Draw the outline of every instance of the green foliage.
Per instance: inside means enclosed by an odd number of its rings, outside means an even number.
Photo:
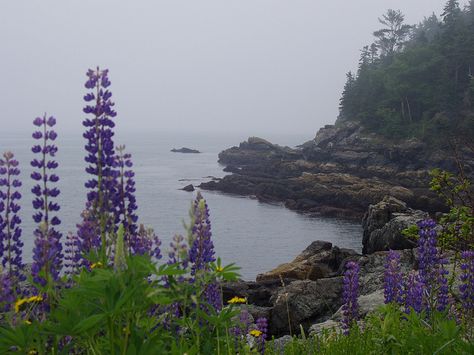
[[[405,314],[392,305],[386,305],[377,312],[367,317],[362,326],[354,325],[348,336],[332,331],[326,331],[319,335],[310,338],[306,341],[295,339],[285,346],[284,354],[412,354],[471,354],[474,350],[474,345],[463,338],[463,330],[454,320],[450,319],[443,313],[436,313],[434,325],[430,326],[424,321],[423,316],[416,313]],[[267,347],[269,355],[279,353],[275,347],[270,343]]]
[[[204,279],[198,283],[178,282],[178,278],[187,273],[176,265],[164,265],[157,267],[148,256],[126,256],[120,268],[104,267],[99,264],[90,271],[84,270],[74,278],[74,287],[59,289],[58,302],[42,320],[35,320],[30,324],[11,317],[9,324],[0,325],[0,353],[6,353],[13,349],[20,353],[35,351],[41,354],[55,353],[66,354],[70,353],[113,354],[194,353],[211,353],[218,348],[221,341],[224,345],[232,319],[237,313],[236,309],[230,306],[217,313],[209,307],[201,307],[200,300],[204,290],[199,287],[207,283]],[[236,267],[232,265],[222,267],[219,259],[212,267],[212,271],[206,274],[206,278],[222,282],[237,279]],[[179,304],[182,314],[181,318],[170,316],[171,304]],[[169,282],[167,286],[162,281],[165,276]],[[175,334],[180,329],[182,333]]]
[[[385,27],[373,33],[377,40],[370,46],[366,46],[362,51],[357,76],[348,76],[341,100],[339,120],[344,121],[360,121],[369,132],[375,132],[390,138],[404,138],[417,137],[436,144],[441,144],[447,140],[439,138],[451,135],[473,136],[474,132],[474,104],[472,68],[474,68],[474,18],[469,7],[462,11],[455,0],[447,3],[441,22],[434,14],[415,27],[404,24],[404,16],[400,11],[390,10],[379,20]],[[405,39],[409,34],[410,40]]]
[[[463,174],[462,170],[456,175],[449,172],[438,169],[434,169],[430,173],[432,179],[430,183],[430,189],[440,195],[444,200],[447,206],[450,208],[448,213],[441,217],[440,224],[443,228],[438,240],[439,240],[440,246],[447,249],[462,250],[474,248],[474,194],[473,187],[469,179]]]

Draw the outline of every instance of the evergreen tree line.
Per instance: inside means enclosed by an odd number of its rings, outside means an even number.
[[[474,0],[471,1],[462,9],[458,0],[448,0],[439,19],[434,13],[419,24],[412,26],[404,23],[404,15],[398,10],[389,10],[378,20],[384,27],[374,32],[375,42],[362,48],[357,73],[349,72],[340,103],[340,115],[337,122],[358,121],[370,132],[378,133],[388,137],[399,138],[417,137],[429,141],[440,141],[440,135],[464,135],[468,137],[474,137]]]

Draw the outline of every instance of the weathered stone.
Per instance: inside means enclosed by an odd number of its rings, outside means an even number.
[[[257,276],[257,282],[269,280],[278,280],[282,277],[287,279],[314,280],[330,277],[335,275],[342,261],[350,255],[356,255],[356,251],[344,249],[342,250],[337,247],[333,247],[330,242],[320,241],[315,241],[291,262],[283,264],[268,272]]]
[[[412,225],[416,224],[419,220],[427,218],[429,215],[425,212],[411,209],[407,207],[405,203],[391,196],[385,196],[382,201],[374,205],[370,205],[368,210],[363,219],[363,253],[369,254],[376,251],[389,250],[401,250],[415,247],[415,243],[404,236],[402,231]]]
[[[244,195],[255,196],[261,200],[270,202],[281,201],[289,208],[329,216],[352,218],[361,218],[369,205],[378,203],[386,195],[405,201],[407,206],[414,209],[422,209],[429,212],[446,211],[446,207],[436,194],[429,190],[429,170],[435,167],[446,168],[454,167],[454,161],[447,152],[439,151],[415,139],[395,143],[374,134],[367,134],[359,123],[340,122],[337,126],[328,125],[321,129],[313,140],[305,143],[295,149],[278,146],[260,138],[252,137],[238,147],[233,147],[224,151],[219,154],[219,161],[227,166],[226,170],[234,174],[222,179],[201,184],[200,188]]]
[[[224,283],[222,287],[224,303],[226,302],[235,296],[247,298],[249,304],[265,307],[271,307],[272,305],[270,301],[271,297],[283,286],[280,280],[270,280],[272,281],[258,282],[241,281]],[[291,280],[286,280],[287,282],[291,282]]]
[[[193,185],[191,184],[189,184],[182,188],[182,190],[189,192],[193,192],[195,189]]]
[[[309,329],[309,334],[313,336],[322,334],[325,330],[330,331],[334,331],[338,333],[342,332],[341,328],[341,324],[339,321],[331,320],[333,319],[329,319],[321,323],[317,323],[312,325]]]
[[[364,318],[367,314],[372,312],[384,304],[385,299],[384,298],[384,293],[383,289],[379,289],[371,293],[366,295],[362,295],[358,297],[359,310],[359,314],[360,318]],[[342,305],[338,310],[331,318],[332,321],[340,322],[342,318]]]
[[[336,277],[313,281],[309,280],[299,281],[295,281],[283,288],[279,289],[277,293],[272,296],[271,302],[273,305],[270,327],[271,333],[276,335],[287,334],[291,329],[294,334],[302,326],[306,332],[313,323],[327,319],[341,306],[342,284],[342,277]]]
[[[171,152],[180,153],[192,153],[196,154],[197,153],[202,153],[199,151],[194,149],[183,147],[178,149],[175,148],[171,149]]]

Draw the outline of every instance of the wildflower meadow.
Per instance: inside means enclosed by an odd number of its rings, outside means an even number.
[[[285,344],[272,339],[268,318],[253,319],[245,307],[247,300],[239,295],[223,299],[222,284],[239,279],[238,266],[223,265],[214,248],[209,206],[199,191],[191,203],[189,217],[184,234],[175,235],[170,245],[165,247],[153,230],[139,223],[132,156],[125,147],[114,142],[114,127],[118,122],[110,87],[109,71],[98,69],[87,71],[84,114],[85,170],[89,177],[83,211],[74,231],[66,232],[61,229],[61,210],[58,185],[61,169],[54,156],[58,153],[56,126],[61,120],[46,114],[33,120],[31,164],[34,170],[29,178],[21,174],[22,163],[15,159],[14,152],[6,151],[0,160],[0,354],[271,354],[365,354],[369,353],[394,354],[470,354],[474,353],[474,251],[469,248],[453,252],[439,247],[436,221],[426,219],[418,224],[417,269],[403,274],[398,251],[387,252],[385,271],[385,305],[365,318],[359,316],[358,292],[360,267],[356,259],[345,262],[341,327],[315,335],[296,334]],[[19,212],[24,203],[33,203],[34,236],[23,236]],[[35,239],[31,262],[26,263],[23,257],[25,237]],[[30,196],[21,196],[19,189],[26,177],[35,181]]]

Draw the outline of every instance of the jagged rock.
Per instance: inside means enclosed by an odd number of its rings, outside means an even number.
[[[332,245],[332,243],[323,241],[315,241],[308,247],[290,263],[283,264],[268,272],[257,276],[257,282],[269,280],[278,280],[282,277],[287,279],[314,280],[330,277],[335,275],[342,261],[347,257],[351,255],[355,255],[356,251],[345,249],[340,249]]]
[[[301,325],[305,331],[316,322],[328,319],[341,305],[342,285],[342,277],[320,279],[315,281],[307,280],[301,280],[295,281],[285,287],[279,289],[277,293],[272,296],[271,302],[273,306],[271,315],[270,328],[271,333],[276,335],[289,334],[290,326],[293,333],[297,332]]]
[[[261,282],[239,281],[226,283],[222,285],[223,297],[225,303],[235,296],[246,298],[249,304],[265,307],[271,307],[272,305],[270,299],[282,286],[281,280],[270,280],[272,281]],[[291,280],[285,280],[283,281],[291,282]]]
[[[182,188],[182,190],[189,192],[191,192],[195,191],[195,189],[193,185],[191,184],[189,184]]]
[[[244,195],[255,196],[262,201],[283,201],[288,208],[329,216],[353,218],[362,218],[369,205],[378,203],[384,196],[389,195],[404,201],[409,208],[425,210],[429,212],[446,211],[446,207],[436,194],[429,190],[429,170],[435,167],[446,169],[455,168],[455,161],[447,152],[439,151],[416,139],[412,139],[396,143],[380,136],[366,133],[361,125],[353,122],[343,122],[337,126],[328,125],[320,129],[315,138],[294,149],[277,145],[260,138],[252,137],[238,146],[222,151],[219,155],[219,162],[227,166],[225,170],[233,174],[219,180],[201,184],[200,188]]]
[[[202,153],[199,151],[194,149],[183,147],[178,149],[175,148],[171,149],[171,152],[180,153],[192,153],[196,154],[197,153]]]
[[[385,196],[382,201],[374,205],[370,205],[368,211],[365,215],[362,222],[363,230],[363,254],[369,254],[378,251],[393,249],[394,250],[401,250],[415,247],[415,243],[405,237],[402,233],[403,229],[415,224],[420,220],[430,216],[425,212],[411,209],[405,203],[391,196]]]
[[[383,288],[385,265],[388,252],[377,252],[372,254],[359,257],[358,260],[360,266],[359,291],[361,295],[365,295],[373,293]],[[399,250],[400,256],[400,264],[402,272],[406,273],[410,270],[412,270],[417,266],[416,257],[416,249]]]

